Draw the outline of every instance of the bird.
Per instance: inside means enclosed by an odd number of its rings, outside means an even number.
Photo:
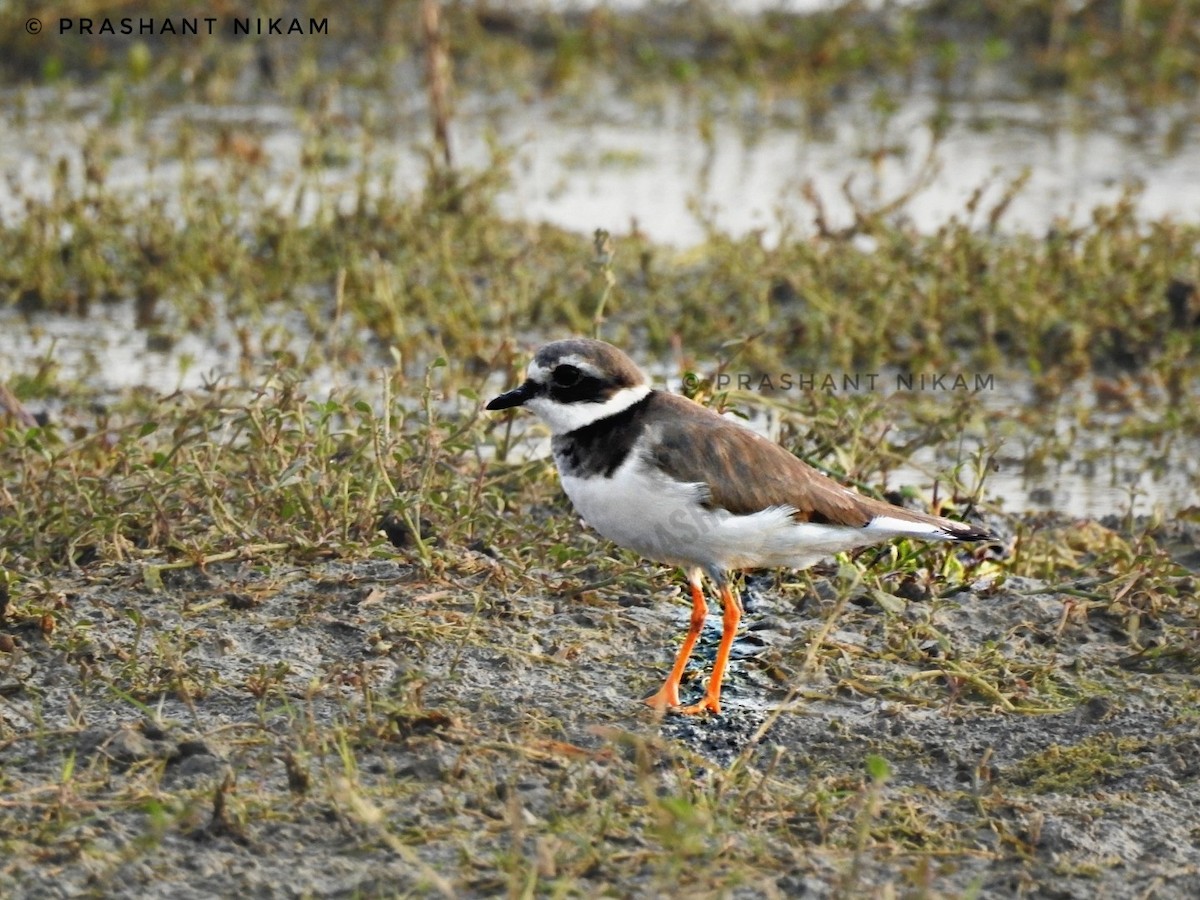
[[[490,412],[522,407],[534,413],[551,431],[551,451],[565,493],[586,523],[604,537],[649,559],[683,568],[693,600],[689,628],[663,686],[644,701],[661,712],[720,714],[722,684],[743,608],[730,580],[732,572],[755,568],[805,568],[833,554],[898,538],[962,542],[995,540],[994,533],[974,525],[907,509],[857,493],[802,461],[785,448],[736,421],[676,393],[655,389],[630,357],[614,345],[595,339],[575,338],[546,343],[532,355],[523,384],[487,402]],[[708,612],[703,586],[704,575],[716,586],[723,609],[722,633],[709,682],[702,698],[692,705],[682,705],[679,685]]]

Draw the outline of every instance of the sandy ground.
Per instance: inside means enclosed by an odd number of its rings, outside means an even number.
[[[1032,579],[1011,579],[999,590],[981,582],[938,600],[852,594],[837,614],[832,569],[803,591],[774,577],[752,579],[745,593],[748,610],[720,718],[659,717],[635,699],[653,690],[669,664],[687,613],[666,570],[652,590],[611,586],[577,595],[556,591],[549,568],[537,594],[505,581],[505,565],[484,552],[471,552],[457,570],[432,579],[400,561],[317,562],[288,569],[241,562],[165,574],[162,591],[149,589],[141,565],[103,566],[43,582],[36,591],[55,621],[9,615],[0,667],[0,895],[21,897],[392,896],[1001,896],[1142,898],[1200,896],[1200,735],[1192,669],[1131,653],[1126,623]],[[698,677],[711,657],[720,625],[713,615],[696,657]],[[868,756],[886,759],[889,775],[877,785],[864,772]],[[1142,621],[1142,641],[1173,624],[1169,616]],[[1179,554],[1196,556],[1194,534],[1178,535]],[[632,567],[629,559],[596,566],[599,576]],[[999,672],[985,684],[945,673]]]

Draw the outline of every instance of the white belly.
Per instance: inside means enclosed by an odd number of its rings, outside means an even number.
[[[669,481],[632,454],[611,478],[561,475],[563,486],[579,514],[600,534],[651,559],[683,566],[717,567],[724,570],[759,567],[804,568],[832,554],[887,538],[868,529],[794,522],[790,507],[773,507],[751,515],[735,516],[723,510],[706,509],[699,500],[705,494],[701,485]]]

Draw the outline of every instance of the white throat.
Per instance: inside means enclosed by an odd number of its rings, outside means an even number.
[[[619,390],[603,403],[578,402],[574,403],[563,403],[546,396],[535,397],[524,404],[546,424],[554,435],[566,434],[605,418],[622,412],[644,399],[651,391],[650,385],[643,384]]]

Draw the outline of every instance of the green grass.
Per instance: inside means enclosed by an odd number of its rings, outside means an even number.
[[[1144,740],[1137,738],[1124,738],[1108,734],[1102,734],[1070,747],[1052,746],[1019,763],[1008,776],[1012,783],[1027,787],[1032,793],[1093,791],[1139,767],[1138,755],[1147,749]]]

